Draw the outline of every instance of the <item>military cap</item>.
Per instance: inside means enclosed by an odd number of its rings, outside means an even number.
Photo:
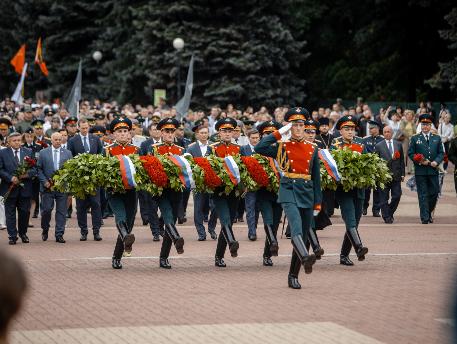
[[[166,129],[174,129],[176,130],[180,125],[179,121],[174,118],[164,118],[166,119],[162,119],[157,125],[157,129],[159,130]]]
[[[195,132],[199,129],[203,127],[204,125],[204,121],[202,120],[197,120],[194,124],[193,128],[192,126],[192,131]]]
[[[157,115],[153,115],[151,118],[152,122],[157,124],[158,123],[160,122],[161,118],[161,117]]]
[[[9,119],[5,118],[0,118],[0,129],[8,129],[12,126],[12,122]]]
[[[132,123],[130,119],[128,118],[114,118],[110,126],[110,131],[113,132],[119,129],[126,129],[131,130],[132,128]]]
[[[327,117],[322,117],[318,119],[320,126],[325,125],[329,126],[330,122],[329,123],[329,118]]]
[[[242,121],[244,125],[251,125],[251,126],[255,124],[255,121],[251,120],[246,116],[242,116],[240,119],[240,121]]]
[[[94,118],[96,119],[103,120],[105,119],[105,115],[100,111],[99,111],[95,113]]]
[[[215,125],[215,130],[218,131],[221,129],[234,129],[237,127],[237,123],[235,119],[227,117],[228,118],[223,118],[217,121]]]
[[[86,120],[90,123],[94,123],[95,121],[95,117],[94,117],[91,115],[90,115],[86,117]]]
[[[106,128],[102,126],[94,126],[89,129],[89,133],[97,135],[105,135],[106,133]]]
[[[290,109],[289,109],[285,115],[284,119],[288,122],[299,121],[304,121],[311,117],[307,109],[303,107],[295,107]]]
[[[64,121],[64,125],[72,125],[77,123],[78,122],[78,118],[74,116],[71,116],[69,117]]]
[[[39,119],[36,119],[32,121],[31,124],[32,127],[38,129],[42,129],[45,122],[43,120]]]
[[[351,115],[348,115],[341,117],[338,121],[336,125],[336,129],[339,130],[343,127],[357,127],[356,120],[357,119],[353,116]]]
[[[380,122],[379,124],[378,122],[373,120],[369,120],[368,122],[370,129],[371,127],[375,127],[375,126],[379,128],[381,128]]]
[[[26,129],[25,132],[25,133],[32,134],[33,134],[33,128],[30,127]]]
[[[141,124],[145,122],[145,119],[140,115],[139,114],[136,118],[137,121]]]
[[[32,112],[32,109],[30,105],[25,105],[24,108],[24,112]]]
[[[46,108],[45,110],[44,108],[44,115],[47,116],[52,116],[56,113],[50,108]]]
[[[316,121],[310,118],[311,119],[307,119],[304,123],[304,128],[307,129],[315,130],[317,131],[319,127],[319,122]]]
[[[419,122],[422,123],[432,123],[433,121],[433,116],[429,115],[431,114],[425,113],[427,114],[423,114],[419,116]]]
[[[272,121],[267,121],[263,122],[257,126],[257,129],[261,135],[268,133],[274,132],[282,127],[282,125],[278,122],[271,120]]]

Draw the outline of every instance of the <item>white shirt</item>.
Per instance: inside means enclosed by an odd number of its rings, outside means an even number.
[[[443,143],[451,141],[454,136],[454,128],[452,124],[453,123],[444,124],[446,123],[440,123],[438,129],[438,133],[441,137]]]
[[[201,143],[203,142],[197,141],[201,151],[203,157],[204,156],[205,156],[207,152],[208,147],[208,143],[206,144]]]

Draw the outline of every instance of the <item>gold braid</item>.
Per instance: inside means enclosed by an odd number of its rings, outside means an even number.
[[[279,142],[277,154],[277,158],[276,159],[278,163],[280,169],[284,172],[288,172],[290,164],[290,163],[287,158],[287,154],[283,150],[283,142]]]

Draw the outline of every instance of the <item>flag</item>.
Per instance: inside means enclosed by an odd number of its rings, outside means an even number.
[[[180,120],[186,115],[190,105],[191,95],[192,97],[193,81],[193,72],[194,56],[192,56],[190,61],[189,66],[186,83],[184,96],[179,100],[175,107],[177,112],[177,119]]]
[[[18,74],[22,74],[23,69],[25,62],[26,45],[24,44],[23,44],[16,54],[11,60],[10,62],[13,67]]]
[[[81,99],[82,76],[82,60],[80,60],[77,75],[74,83],[70,93],[65,103],[65,106],[70,115],[71,116],[75,116],[79,118],[79,103]]]
[[[46,76],[48,76],[48,70],[42,56],[42,48],[41,37],[38,39],[37,46],[35,59],[35,63],[39,65],[41,72]]]
[[[26,62],[22,69],[22,72],[20,80],[12,97],[10,98],[17,104],[22,104],[23,102],[23,94],[22,96],[23,90],[25,77],[28,64]]]

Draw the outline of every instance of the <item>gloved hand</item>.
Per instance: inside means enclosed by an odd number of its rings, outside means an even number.
[[[289,123],[278,130],[281,135],[283,135],[289,132],[292,126],[292,123]]]
[[[313,215],[314,217],[318,215],[320,212],[320,210],[313,210]]]

